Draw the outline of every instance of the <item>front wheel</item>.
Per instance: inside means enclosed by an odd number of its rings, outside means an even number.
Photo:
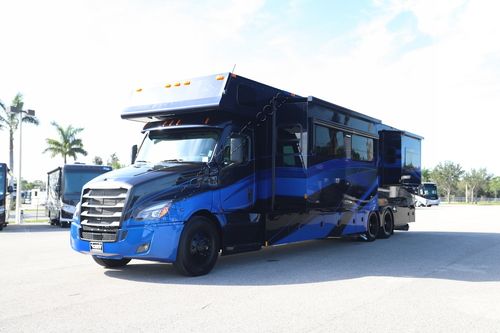
[[[92,257],[96,263],[104,267],[109,268],[117,268],[122,267],[128,264],[131,260],[126,258],[120,259],[109,259],[101,258],[94,256],[92,256]]]
[[[216,263],[219,254],[220,244],[220,237],[217,229],[209,219],[201,216],[196,216],[189,220],[185,226],[180,239],[176,261],[173,263],[179,273],[188,276],[197,276],[204,275],[210,272]]]

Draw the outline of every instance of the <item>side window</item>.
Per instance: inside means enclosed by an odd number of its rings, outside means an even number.
[[[299,125],[293,125],[278,128],[277,145],[277,166],[292,167],[303,167],[302,157],[301,152],[301,146],[302,130]]]
[[[374,161],[374,139],[353,134],[351,138],[352,145],[351,158],[352,160],[365,161]]]
[[[319,125],[315,125],[315,145],[314,150],[317,157],[321,160],[325,160],[333,158],[346,158],[346,147],[345,143],[344,132],[339,130]]]
[[[230,138],[224,147],[223,154],[223,165],[225,166],[241,164],[248,162],[251,158],[250,145],[250,139],[248,136],[234,133],[230,137]]]

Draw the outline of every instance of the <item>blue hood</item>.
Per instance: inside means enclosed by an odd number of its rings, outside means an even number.
[[[137,164],[109,172],[98,177],[89,182],[86,186],[90,186],[95,182],[104,182],[109,181],[125,183],[131,186],[130,192],[128,196],[126,211],[130,212],[135,207],[160,201],[175,199],[179,199],[192,194],[202,192],[208,189],[206,183],[202,180],[206,178],[208,168],[206,163],[169,163],[163,166],[148,164]]]

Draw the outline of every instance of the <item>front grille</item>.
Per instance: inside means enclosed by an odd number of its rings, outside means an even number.
[[[115,242],[117,239],[118,231],[119,231],[118,227],[105,227],[97,228],[90,226],[82,225],[81,234],[81,239],[92,241]]]
[[[81,233],[81,238],[85,240],[96,241],[112,242],[116,241],[127,194],[127,189],[123,188],[118,188],[114,189],[84,189],[82,199],[80,218],[82,226]]]

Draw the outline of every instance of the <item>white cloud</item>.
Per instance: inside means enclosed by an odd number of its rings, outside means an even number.
[[[105,159],[115,151],[123,161],[128,160],[130,146],[140,140],[140,124],[121,120],[118,115],[129,91],[140,85],[230,70],[236,62],[236,72],[253,79],[304,95],[310,94],[379,118],[386,123],[424,135],[424,162],[428,167],[447,158],[470,167],[485,166],[500,175],[500,162],[496,156],[488,156],[488,151],[481,142],[494,142],[498,117],[493,113],[500,105],[498,94],[500,86],[500,32],[495,15],[498,11],[494,2],[438,1],[380,1],[372,16],[357,27],[341,35],[326,32],[320,37],[312,38],[307,26],[295,26],[293,22],[301,18],[303,6],[316,6],[301,0],[283,4],[280,10],[269,11],[264,1],[199,2],[131,1],[21,1],[0,3],[0,25],[3,47],[0,64],[0,98],[8,102],[18,90],[24,93],[27,107],[36,109],[42,121],[40,128],[27,127],[25,134],[25,172],[28,178],[44,178],[44,173],[59,162],[39,154],[45,147],[44,139],[55,134],[49,124],[51,120],[86,128],[82,135],[90,156],[99,155]],[[401,13],[411,13],[417,25],[393,31],[387,25]],[[6,147],[6,133],[0,132],[0,147]],[[411,44],[423,36],[428,39],[425,44]],[[2,148],[0,158],[6,161],[8,153]]]

